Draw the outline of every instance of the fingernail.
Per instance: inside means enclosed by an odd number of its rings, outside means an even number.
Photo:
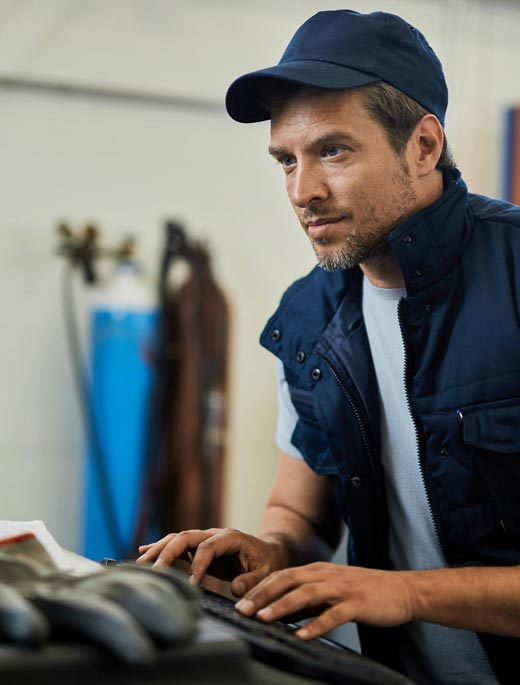
[[[298,630],[297,630],[295,634],[300,638],[305,639],[309,637],[309,632],[306,628],[302,628]]]
[[[193,574],[192,574],[188,576],[188,580],[190,584],[195,585],[196,583],[195,578]]]
[[[257,616],[262,619],[267,619],[267,620],[272,617],[273,611],[271,607],[267,607],[257,612]]]
[[[243,599],[241,600],[235,604],[235,608],[242,613],[247,614],[253,613],[255,606],[254,608],[254,603],[250,600]]]
[[[236,582],[234,586],[237,594],[242,595],[245,593],[245,587],[244,583],[240,582]]]

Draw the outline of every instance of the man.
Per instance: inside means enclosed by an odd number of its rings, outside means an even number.
[[[229,87],[226,104],[229,114],[242,123],[271,119],[270,152],[282,166],[290,201],[316,253],[319,266],[288,289],[260,341],[280,359],[281,422],[278,437],[283,450],[278,473],[257,537],[230,530],[184,531],[142,548],[142,560],[166,566],[187,550],[193,550],[192,581],[198,583],[213,558],[232,554],[239,572],[232,585],[241,612],[269,622],[300,609],[314,610],[318,616],[296,634],[308,640],[350,620],[358,623],[363,650],[378,659],[403,668],[419,683],[516,683],[514,665],[520,627],[520,430],[520,211],[507,203],[469,195],[449,152],[443,130],[447,91],[440,63],[421,33],[398,17],[383,13],[363,15],[344,10],[318,13],[299,28],[277,66],[242,76]],[[341,519],[349,528],[349,566],[326,563],[341,534]]]

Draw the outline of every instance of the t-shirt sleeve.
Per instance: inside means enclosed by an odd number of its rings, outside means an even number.
[[[283,363],[278,359],[276,368],[277,376],[278,404],[278,419],[276,435],[276,444],[281,450],[294,457],[300,459],[304,459],[301,453],[291,442],[291,438],[298,420],[298,415],[291,399],[287,382],[284,374]]]

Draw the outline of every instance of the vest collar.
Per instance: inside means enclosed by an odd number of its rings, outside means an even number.
[[[330,272],[315,267],[309,275],[292,285],[282,299],[281,305],[268,322],[259,341],[296,371],[302,370],[297,358],[298,352],[304,351],[307,356],[305,365],[317,362],[311,352],[320,338],[325,345],[330,342],[335,325],[341,320],[343,334],[346,338],[355,333],[362,320],[360,290],[362,275],[360,268]],[[467,188],[457,169],[444,174],[444,193],[432,204],[418,212],[393,230],[388,237],[389,244],[399,260],[403,273],[408,296],[419,293],[440,280],[455,266],[470,237],[470,223],[466,221],[467,201]],[[330,326],[330,335],[325,331]]]
[[[399,261],[408,295],[413,295],[429,287],[444,276],[455,266],[470,237],[470,225],[465,220],[467,205],[467,187],[462,179],[459,171],[455,169],[444,173],[444,192],[435,202],[421,210],[394,229],[388,236],[388,241]]]

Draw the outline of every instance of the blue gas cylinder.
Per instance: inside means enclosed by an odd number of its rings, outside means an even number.
[[[155,296],[133,262],[124,262],[117,265],[115,273],[108,286],[101,290],[94,299],[89,316],[91,413],[98,440],[91,435],[87,447],[85,486],[84,541],[83,555],[98,561],[104,557],[119,558],[133,554],[130,547],[138,513],[140,497],[145,477],[144,471],[150,394],[153,377],[153,348],[158,316]]]

